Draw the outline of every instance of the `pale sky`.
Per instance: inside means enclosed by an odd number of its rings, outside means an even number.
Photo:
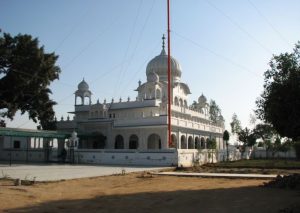
[[[80,81],[84,78],[89,84],[93,94],[92,102],[122,98],[124,101],[128,97],[135,99],[139,79],[144,83],[147,63],[161,51],[161,36],[167,30],[166,9],[166,0],[42,0],[0,0],[0,28],[5,32],[15,35],[19,33],[32,35],[39,38],[40,45],[44,45],[47,52],[54,52],[60,56],[57,63],[61,68],[62,72],[59,79],[51,84],[52,97],[58,104],[54,107],[58,120],[62,116],[66,117],[74,108],[74,94]],[[192,93],[189,98],[189,105],[203,93],[209,99],[215,100],[220,107],[225,120],[227,130],[233,113],[237,114],[244,127],[249,125],[249,115],[255,108],[255,101],[262,91],[263,87],[263,74],[268,68],[268,64],[273,54],[278,54],[282,52],[291,52],[295,44],[300,38],[300,0],[175,0],[171,0],[171,55],[178,60],[182,68],[182,81],[188,84]],[[8,127],[31,128],[36,128],[36,124],[28,121],[27,116],[20,117],[18,114],[12,122],[8,121]]]

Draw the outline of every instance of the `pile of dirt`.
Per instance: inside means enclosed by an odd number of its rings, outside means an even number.
[[[265,187],[278,188],[285,188],[296,189],[300,190],[300,174],[293,174],[291,175],[281,176],[279,175],[274,179],[269,182],[265,183],[264,184]]]

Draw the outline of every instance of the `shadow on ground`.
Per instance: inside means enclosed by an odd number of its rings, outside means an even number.
[[[149,192],[121,195],[102,195],[89,199],[67,200],[63,200],[47,202],[32,206],[23,208],[5,210],[5,212],[41,212],[45,213],[56,212],[110,212],[120,212],[124,213],[129,212],[164,212],[168,213],[183,212],[207,212],[211,213],[220,212],[252,212],[257,213],[262,212],[266,213],[277,212],[300,212],[300,192],[296,191],[270,188],[256,187],[243,187],[241,188],[220,189],[206,190],[186,190],[167,192],[163,192],[147,193]]]

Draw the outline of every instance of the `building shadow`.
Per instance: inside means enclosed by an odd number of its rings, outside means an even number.
[[[184,190],[165,192],[146,192],[122,195],[101,195],[88,199],[79,199],[69,200],[67,199],[56,201],[45,202],[40,204],[26,207],[6,210],[3,212],[40,212],[44,213],[57,212],[86,212],[90,213],[97,212],[105,213],[122,212],[122,213],[133,212],[153,213],[160,212],[172,213],[181,212],[198,212],[219,213],[228,212],[233,213],[238,212],[253,213],[291,212],[295,213],[300,211],[300,191],[289,190],[258,187],[243,187],[239,188],[220,189],[204,190]]]

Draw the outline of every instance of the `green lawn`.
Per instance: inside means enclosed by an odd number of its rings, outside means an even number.
[[[282,168],[287,169],[300,169],[300,161],[292,160],[279,160],[263,159],[260,159],[256,160],[243,160],[228,162],[221,162],[210,166],[216,167],[235,168],[268,168],[273,169],[271,168],[278,169]]]

